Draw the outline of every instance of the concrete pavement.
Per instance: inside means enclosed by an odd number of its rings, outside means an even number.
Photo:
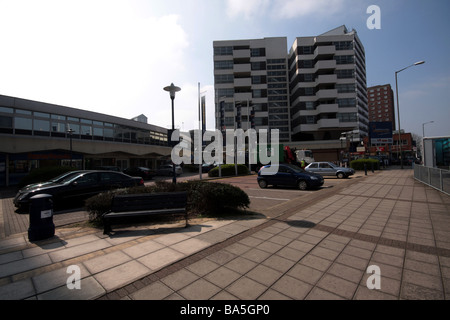
[[[412,170],[384,170],[303,196],[263,210],[260,215],[247,215],[226,220],[208,219],[192,220],[190,228],[183,228],[183,224],[169,224],[120,228],[111,236],[104,236],[100,230],[86,227],[57,227],[55,237],[30,244],[25,233],[9,234],[4,230],[0,244],[0,299],[87,299],[216,300],[346,299],[450,299],[450,197],[414,180]],[[3,196],[0,210],[3,229],[9,216],[8,199]],[[81,276],[80,289],[74,288],[76,274]],[[369,266],[377,266],[379,273],[368,272]],[[379,289],[369,289],[370,284],[381,284]]]

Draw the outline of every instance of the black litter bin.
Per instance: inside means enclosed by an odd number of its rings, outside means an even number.
[[[29,241],[34,241],[47,239],[53,237],[55,233],[55,227],[53,221],[53,205],[52,196],[47,194],[40,194],[30,198],[29,224],[28,235]]]

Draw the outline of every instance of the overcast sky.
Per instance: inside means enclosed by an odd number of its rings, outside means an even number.
[[[395,72],[417,61],[426,60],[425,64],[403,71],[399,76],[401,128],[422,136],[422,124],[429,121],[435,122],[426,126],[426,136],[450,135],[450,65],[449,61],[450,1],[445,0],[244,0],[0,0],[0,94],[51,103],[128,118],[146,114],[150,123],[168,128],[172,125],[169,94],[162,89],[172,83],[182,88],[175,98],[175,122],[177,127],[186,131],[198,128],[198,82],[207,98],[208,128],[214,129],[213,40],[249,39],[282,36],[288,38],[288,48],[296,37],[318,35],[342,25],[356,29],[366,51],[367,79],[368,86],[391,83],[395,93]],[[376,4],[381,10],[381,30],[371,30],[366,26],[369,15],[366,8]]]

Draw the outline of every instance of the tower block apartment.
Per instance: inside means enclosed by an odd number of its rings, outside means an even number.
[[[289,85],[287,63],[287,38],[283,37],[248,40],[214,41],[214,71],[216,102],[216,129],[228,129],[241,128],[245,130],[250,128],[261,129],[279,129],[280,142],[290,142],[290,110],[288,89]]]
[[[355,30],[349,32],[344,25],[318,36],[296,38],[288,53],[287,41],[285,37],[244,40],[214,41],[214,68],[216,103],[216,128],[227,129],[241,128],[245,130],[249,128],[262,129],[278,129],[280,133],[280,142],[295,148],[314,150],[316,160],[336,160],[343,149],[354,153],[368,134],[369,128],[365,57],[364,48]]]
[[[355,31],[349,32],[344,25],[319,36],[296,38],[289,53],[290,96],[292,125],[292,141],[297,142],[300,147],[332,152],[342,147],[343,141],[350,146],[350,151],[356,151],[356,147],[363,141],[363,137],[368,136],[368,109],[365,58],[364,48]]]

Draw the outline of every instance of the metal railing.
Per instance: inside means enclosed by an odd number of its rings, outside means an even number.
[[[419,181],[440,191],[450,196],[450,171],[431,167],[427,167],[420,165],[414,165],[414,178]]]

